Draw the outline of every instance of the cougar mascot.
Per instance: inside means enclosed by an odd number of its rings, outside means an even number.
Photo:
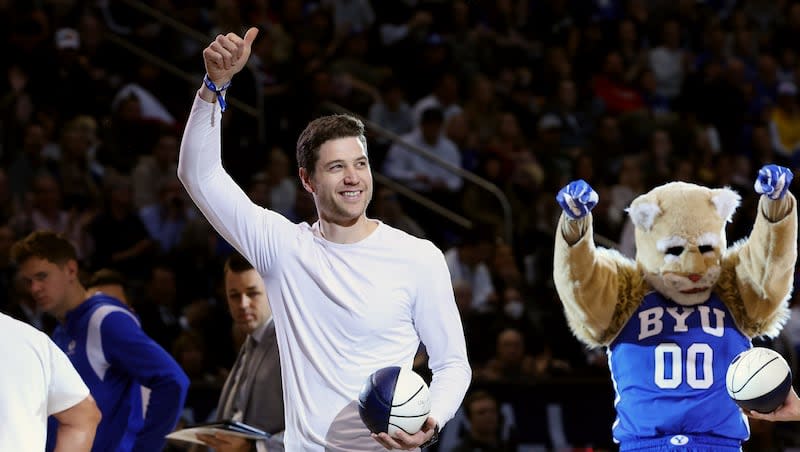
[[[605,347],[616,394],[617,418],[611,430],[622,450],[651,450],[738,451],[749,435],[747,419],[726,392],[725,377],[729,363],[741,352],[750,348],[753,336],[776,336],[789,316],[788,304],[797,252],[797,214],[795,197],[787,191],[793,176],[790,169],[768,164],[759,171],[754,190],[760,195],[757,216],[749,238],[727,247],[725,230],[740,202],[740,195],[728,188],[713,189],[682,182],[667,183],[635,199],[627,211],[635,228],[636,257],[634,261],[614,251],[594,246],[591,210],[598,201],[597,193],[583,180],[571,182],[556,197],[563,210],[555,235],[554,281],[572,331],[583,342],[592,347]]]

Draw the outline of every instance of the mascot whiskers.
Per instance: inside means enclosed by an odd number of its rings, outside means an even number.
[[[627,211],[635,228],[636,258],[632,260],[615,251],[594,247],[591,212],[599,197],[584,180],[570,182],[556,197],[563,210],[555,237],[554,281],[572,332],[590,347],[605,347],[616,393],[617,418],[611,429],[622,450],[738,450],[749,435],[747,419],[727,394],[724,377],[729,364],[738,353],[750,348],[752,337],[777,335],[789,316],[788,305],[797,253],[797,219],[796,198],[787,190],[792,179],[791,170],[769,164],[760,170],[754,188],[760,195],[757,216],[749,238],[727,247],[725,230],[740,202],[739,194],[728,188],[713,189],[681,182],[667,183],[635,199]]]

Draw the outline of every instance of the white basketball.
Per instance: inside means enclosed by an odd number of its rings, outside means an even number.
[[[409,369],[394,366],[380,369],[369,376],[362,389],[359,396],[359,413],[366,426],[373,432],[387,432],[391,437],[401,430],[409,434],[413,434],[419,431],[428,417],[430,410],[430,399],[429,388],[421,376]]]
[[[764,413],[772,412],[783,403],[791,387],[792,377],[789,365],[781,355],[772,349],[761,347],[756,347],[741,353],[730,363],[726,376],[726,386],[729,395],[738,405],[747,410],[753,410]]]
[[[428,386],[420,375],[409,369],[403,369],[399,374],[395,389],[389,420],[388,434],[393,437],[399,428],[410,434],[414,434],[421,429],[430,412],[430,395]]]

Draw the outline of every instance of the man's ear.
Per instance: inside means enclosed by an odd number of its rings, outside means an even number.
[[[64,269],[66,270],[68,276],[72,279],[77,279],[78,275],[78,265],[77,261],[73,259],[69,259],[64,265]]]
[[[314,190],[313,183],[309,174],[306,169],[301,167],[298,171],[299,176],[302,184],[305,190],[309,193],[313,194]]]

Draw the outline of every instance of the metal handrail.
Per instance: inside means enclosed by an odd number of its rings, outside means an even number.
[[[388,187],[399,194],[404,196],[446,218],[465,229],[473,229],[473,222],[465,217],[446,208],[400,183],[386,176],[379,172],[373,170],[373,179],[377,182]]]
[[[110,42],[125,49],[142,58],[150,61],[159,67],[176,76],[190,83],[197,83],[199,87],[201,80],[196,76],[183,70],[152,53],[112,33],[108,33],[105,37]],[[225,99],[227,103],[234,106],[238,109],[247,114],[254,117],[259,117],[259,112],[256,108],[241,101],[227,94]]]
[[[507,244],[511,244],[513,236],[513,220],[511,206],[505,194],[494,184],[472,172],[463,169],[420,147],[410,143],[400,136],[361,116],[339,105],[332,102],[325,102],[323,106],[333,111],[358,117],[371,131],[390,139],[394,142],[400,143],[408,149],[436,163],[451,172],[469,181],[494,195],[498,200],[503,211],[504,223],[504,238]]]
[[[140,1],[134,0],[120,0],[124,3],[132,8],[152,17],[162,23],[166,24],[201,43],[208,43],[210,37],[185,24],[182,22],[175,19]]]
[[[399,136],[364,118],[360,118],[370,130],[404,146],[491,193],[498,199],[503,212],[505,241],[510,244],[513,237],[513,222],[510,204],[506,196],[497,186],[469,171],[454,165],[423,149],[407,142]],[[377,181],[457,224],[468,229],[473,227],[472,221],[454,212],[392,180],[378,172],[373,172]],[[113,43],[144,59],[148,60],[172,74],[190,83],[198,83],[197,77],[179,68],[173,64],[113,33],[107,33],[106,38]],[[187,36],[200,42],[208,42],[209,37],[138,0],[121,0],[127,5],[173,28]],[[260,118],[260,110],[233,97],[227,96],[226,101],[248,115]],[[326,106],[332,110],[358,116],[338,104],[326,102]],[[258,105],[263,107],[263,100],[259,99]]]

